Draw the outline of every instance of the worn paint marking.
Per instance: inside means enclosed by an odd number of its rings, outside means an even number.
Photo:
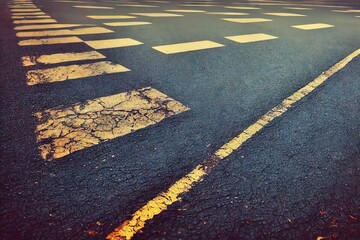
[[[272,19],[258,18],[222,18],[222,20],[238,23],[251,23],[268,22],[273,21]]]
[[[60,37],[56,38],[52,38],[36,39],[32,39],[19,41],[18,45],[21,46],[30,46],[41,45],[58,44],[77,43],[83,42],[84,41],[77,37]]]
[[[292,107],[299,101],[330,78],[330,77],[343,68],[353,59],[360,55],[360,49],[358,49],[309,83],[288,97],[284,99],[281,103],[270,110],[254,123],[247,128],[242,132],[226,143],[212,155],[194,168],[193,170],[170,186],[166,191],[159,194],[135,212],[133,213],[131,218],[125,221],[111,233],[107,237],[108,240],[130,240],[135,234],[143,229],[147,221],[166,210],[172,203],[179,201],[182,195],[190,191],[194,185],[203,180],[205,176],[209,174],[219,163],[219,162],[227,157],[232,153],[240,148],[243,144],[275,119],[279,117]]]
[[[224,38],[237,42],[242,43],[246,43],[262,41],[269,40],[277,39],[279,37],[277,37],[270,35],[262,33],[257,33],[259,34],[248,34],[244,35],[230,36]]]
[[[190,42],[174,44],[151,47],[154,49],[163,53],[168,54],[172,54],[185,52],[201,50],[213,48],[221,47],[225,46],[223,45],[212,41],[206,40],[202,41]]]
[[[247,7],[233,6],[226,6],[224,7],[228,9],[232,9],[247,10],[258,10],[262,8],[252,7]]]
[[[297,7],[284,7],[284,9],[295,10],[313,10],[313,8],[309,8]]]
[[[94,63],[77,65],[63,66],[46,69],[42,69],[32,70],[28,71],[26,75],[27,79],[27,84],[30,85],[42,84],[63,81],[96,76],[113,73],[117,73],[131,71],[123,66],[119,64],[113,64],[107,60],[102,62],[98,62]]]
[[[302,17],[307,16],[302,14],[288,13],[263,13],[266,15],[276,16],[283,17]]]
[[[147,22],[135,21],[133,22],[112,22],[104,23],[104,25],[109,26],[120,27],[127,26],[131,26],[148,25],[153,23]]]
[[[114,9],[113,7],[109,7],[95,6],[84,6],[76,5],[72,7],[76,8],[89,9]]]
[[[42,11],[38,8],[34,9],[12,9],[9,11],[16,13],[29,13]]]
[[[133,7],[148,8],[153,8],[158,6],[148,5],[132,4],[118,4],[115,6],[126,7]]]
[[[207,11],[199,10],[195,10],[179,9],[175,9],[173,10],[167,10],[165,11],[171,12],[186,13],[203,13]]]
[[[248,13],[232,12],[208,12],[204,14],[217,15],[249,15]]]
[[[322,23],[316,23],[314,24],[297,25],[295,25],[291,27],[303,30],[315,30],[317,29],[330,28],[335,26],[333,25],[326,24]]]
[[[37,25],[24,25],[15,27],[14,30],[28,30],[45,29],[52,29],[65,28],[78,27],[82,26],[86,26],[89,24],[41,24]],[[42,16],[36,16],[39,17],[44,17]]]
[[[51,109],[36,113],[35,115],[39,123],[36,129],[37,141],[40,145],[39,149],[43,160],[51,160],[63,157],[72,153],[98,144],[115,138],[129,134],[137,130],[142,129],[160,122],[166,118],[170,117],[189,110],[188,107],[162,93],[155,89],[149,87],[135,91],[127,92],[105,97],[89,100],[84,103],[78,103],[65,108],[61,107]]]
[[[57,21],[53,19],[37,19],[35,20],[16,20],[12,22],[15,24],[26,24],[41,23],[57,23]]]
[[[102,20],[111,19],[131,19],[138,18],[134,16],[120,15],[90,15],[86,17],[89,17],[87,18],[96,19]]]
[[[52,64],[68,62],[86,60],[91,60],[102,59],[106,58],[106,57],[98,52],[94,51],[88,51],[90,52],[70,53],[63,53],[46,55],[36,56],[26,56],[22,57],[23,66],[32,66],[38,64]]]
[[[183,17],[183,15],[176,14],[170,13],[132,13],[130,14],[136,15],[148,17]]]
[[[34,15],[36,16],[13,16],[10,18],[15,19],[34,19],[47,18],[51,18],[50,16],[46,15],[40,15],[38,16]]]
[[[139,45],[143,44],[143,43],[130,38],[122,38],[118,39],[107,39],[103,40],[85,41],[85,42],[87,45],[95,49],[107,49],[112,48],[125,47]]]
[[[91,27],[87,28],[79,28],[71,30],[67,29],[61,30],[50,30],[44,31],[28,32],[30,31],[24,32],[20,32],[16,33],[17,38],[18,37],[39,37],[52,36],[79,35],[97,34],[110,33],[114,32],[110,30],[102,27]]]
[[[45,13],[43,12],[35,12],[31,13],[12,13],[13,16],[23,16],[38,15],[45,15]]]

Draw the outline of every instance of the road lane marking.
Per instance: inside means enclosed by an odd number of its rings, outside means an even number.
[[[104,61],[102,62],[98,62],[94,63],[77,65],[63,66],[46,69],[42,69],[32,70],[28,71],[26,75],[27,79],[27,84],[30,85],[42,84],[63,81],[96,76],[107,74],[116,73],[126,72],[130,70],[123,66],[119,64],[114,64],[108,61]]]
[[[222,47],[225,45],[223,45],[212,41],[206,40],[202,41],[188,42],[182,43],[165,45],[152,47],[152,48],[165,54],[172,54],[185,52],[202,50],[207,49]]]
[[[80,28],[71,30],[67,29],[61,30],[53,30],[39,31],[33,32],[35,31],[27,32],[20,32],[16,33],[17,38],[18,37],[35,37],[54,36],[59,36],[64,35],[62,36],[69,35],[80,35],[97,34],[112,33],[114,32],[106,28],[100,27],[90,27],[88,28]]]
[[[85,44],[97,50],[102,49],[117,48],[121,47],[125,47],[139,45],[143,44],[143,43],[130,38],[120,38],[118,39],[111,39],[99,40],[89,41],[85,41]]]
[[[186,13],[203,13],[207,11],[199,10],[192,10],[182,9],[184,10],[180,9],[176,9],[172,10],[164,10],[170,12]]]
[[[264,13],[262,14],[274,16],[285,17],[302,17],[307,16],[302,14],[288,13]]]
[[[262,8],[252,7],[247,7],[233,6],[226,6],[223,8],[232,9],[247,10],[258,10]]]
[[[217,5],[207,4],[179,4],[179,6],[192,7],[213,7]]]
[[[113,22],[103,23],[104,25],[109,26],[114,26],[118,27],[127,26],[131,26],[146,25],[153,24],[149,22],[133,21],[135,22]]]
[[[112,7],[108,7],[94,6],[84,6],[76,5],[72,7],[76,8],[89,9],[115,9]]]
[[[284,9],[295,10],[313,10],[313,8],[309,8],[297,7],[283,7]]]
[[[219,15],[250,15],[247,13],[231,12],[207,12],[204,14]]]
[[[321,23],[316,23],[314,24],[295,25],[291,27],[303,30],[314,30],[318,29],[329,28],[334,27],[334,25],[332,25]]]
[[[125,221],[105,238],[109,240],[130,240],[136,233],[141,231],[145,227],[146,222],[163,212],[172,204],[180,200],[182,195],[190,191],[195,185],[203,180],[222,160],[226,158],[232,153],[240,149],[244,143],[255,135],[271,122],[282,115],[289,109],[293,107],[297,102],[301,100],[326,81],[333,75],[343,68],[356,57],[360,55],[360,48],[348,56],[320,75],[312,81],[285,99],[278,105],[273,108],[263,115],[261,118],[251,125],[238,135],[226,143],[212,155],[198,165],[189,173],[174,183],[164,192],[159,193],[156,197],[149,201],[139,209],[132,214],[131,218]]]
[[[46,15],[42,15],[36,16],[36,15],[34,16],[13,16],[10,18],[15,19],[32,19],[47,18],[51,18],[50,16]]]
[[[90,52],[70,53],[63,53],[46,55],[36,56],[26,56],[22,57],[23,66],[33,66],[37,64],[46,64],[44,65],[51,64],[62,63],[69,62],[85,60],[94,60],[107,58],[105,56],[98,52],[94,51],[88,51]]]
[[[278,37],[273,36],[271,35],[260,33],[256,34],[252,34],[240,35],[224,37],[227,39],[240,43],[248,43],[261,41],[277,39]]]
[[[347,12],[352,13],[360,13],[360,10],[347,10]]]
[[[27,12],[31,13],[33,12],[37,12],[42,11],[38,8],[34,9],[10,9],[11,12],[18,13],[18,12],[23,13]]]
[[[12,22],[15,24],[26,24],[41,23],[57,23],[57,21],[53,19],[38,19],[36,20],[16,20]]]
[[[104,20],[109,19],[131,19],[138,18],[134,16],[118,15],[90,15],[86,17],[89,17],[87,18],[96,19]]]
[[[158,123],[167,118],[191,110],[186,106],[155,89],[148,87],[134,91],[121,93],[105,97],[89,100],[83,103],[78,103],[65,108],[61,107],[47,110],[34,114],[39,123],[35,131],[37,142],[40,143],[39,149],[43,160],[51,160],[63,157],[72,153],[133,132]]]
[[[33,46],[40,45],[59,44],[78,43],[80,43],[84,41],[77,37],[58,37],[56,38],[52,38],[36,39],[32,39],[19,41],[18,45],[21,46]]]
[[[22,16],[37,15],[45,15],[45,13],[43,12],[34,12],[30,13],[12,13],[13,16]]]
[[[168,13],[132,13],[130,14],[136,15],[148,17],[183,17],[183,15]]]
[[[272,19],[258,18],[222,18],[222,20],[238,23],[253,23],[268,22],[273,21]]]
[[[78,27],[83,26],[87,26],[90,24],[41,24],[39,25],[26,25],[18,26],[13,29],[18,30],[27,30],[44,29],[50,29],[65,28]]]
[[[142,8],[140,7],[147,8],[153,8],[158,6],[148,5],[132,4],[116,4],[116,6],[125,7],[138,7]]]

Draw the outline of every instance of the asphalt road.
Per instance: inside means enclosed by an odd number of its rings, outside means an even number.
[[[132,214],[193,170],[199,164],[285,99],[360,47],[360,4],[356,1],[312,1],[234,2],[208,1],[202,4],[185,1],[166,3],[143,1],[121,3],[130,6],[118,6],[116,1],[75,1],[15,0],[0,3],[1,147],[1,239],[104,239],[117,227],[131,218]],[[360,239],[360,56],[354,59],[284,113],[272,121],[219,163],[188,191],[184,191],[174,203],[146,221],[145,227],[138,230],[132,239]],[[105,102],[104,97],[135,91],[141,99],[124,97],[124,112],[135,118],[128,125],[118,116],[119,130],[85,143],[80,139],[78,144],[56,155],[59,147],[55,142],[57,126],[50,130],[49,137],[39,131],[39,126],[55,119],[53,112],[61,113],[79,103],[80,109],[90,109],[88,100],[99,99]],[[77,35],[81,42],[62,44],[20,45],[20,41],[43,38],[49,36],[20,36],[24,32],[40,32],[44,29],[15,30],[15,27],[48,24],[93,24],[74,28],[100,27],[114,31],[109,33]],[[101,60],[82,60],[65,62],[58,54],[46,65],[38,56],[65,53],[82,53],[95,49],[83,42],[118,38],[131,38],[143,44],[95,50],[102,56]],[[83,70],[76,78],[68,72],[56,69],[77,63],[75,73],[84,64],[92,64],[100,61],[108,61],[131,70],[96,74],[97,69]],[[224,46],[172,54],[167,54],[152,47],[207,40]],[[240,43],[224,37],[259,33],[276,38],[268,40]],[[35,18],[26,10],[10,11],[9,6],[33,4],[50,17]],[[273,21],[249,23],[226,21],[221,18],[265,18]],[[108,126],[103,117],[107,110],[112,118],[115,114],[112,108],[97,112],[93,121],[99,120],[103,129]],[[110,20],[88,18],[94,15],[124,15],[136,18]],[[316,23],[326,24],[326,28],[307,30],[298,29],[291,26]],[[150,24],[132,26],[110,26],[105,22],[149,22]],[[169,13],[183,16],[153,17],[137,15],[132,13]],[[69,128],[78,129],[74,132],[91,130],[97,137],[98,130],[83,125],[75,128],[72,121]],[[274,16],[265,13],[292,13],[306,16]],[[43,20],[54,19],[57,23],[32,23],[25,20]],[[207,14],[210,12],[240,12],[248,15]],[[23,66],[23,56],[31,56],[32,66]],[[163,96],[156,91],[166,95],[166,100],[153,100],[152,95]],[[73,6],[111,7],[110,9],[78,8]],[[207,12],[169,12],[169,10],[199,10]],[[76,36],[76,31],[49,37]],[[143,88],[152,89],[154,94],[143,95]],[[160,115],[150,121],[147,112]],[[235,9],[226,7],[251,7],[259,9]],[[147,99],[146,108],[140,108],[143,99]],[[64,27],[45,31],[71,29],[75,27]],[[53,68],[50,74],[38,70]],[[11,18],[28,14],[29,18]],[[51,153],[45,151],[51,145]],[[136,6],[142,4],[156,7]],[[155,105],[159,108],[152,113]],[[120,130],[131,129],[125,133]]]

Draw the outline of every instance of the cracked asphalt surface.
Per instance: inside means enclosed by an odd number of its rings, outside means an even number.
[[[127,14],[135,12],[162,12],[167,9],[180,9],[180,1],[167,4],[145,3],[158,6],[157,10],[151,9],[124,7],[107,10],[73,8],[74,3],[35,0],[34,4],[60,23],[93,24],[110,29],[114,33],[80,36],[83,41],[130,37],[144,43],[137,46],[99,50],[111,63],[124,65],[130,72],[96,76],[58,82],[28,86],[26,78],[28,70],[36,70],[34,66],[22,67],[22,56],[91,51],[90,47],[81,43],[19,47],[18,42],[25,39],[17,37],[6,1],[0,4],[1,96],[1,221],[0,239],[103,239],[142,206],[190,171],[203,160],[285,98],[360,47],[359,13],[332,12],[338,8],[313,7],[312,11],[285,10],[282,6],[258,6],[260,10],[235,10],[250,13],[247,17],[270,18],[273,22],[242,24],[222,21],[220,16],[190,13],[178,18],[148,18],[139,16],[137,21],[151,21],[151,25],[124,27],[103,26],[103,21],[86,18],[87,14]],[[223,161],[200,183],[165,211],[147,223],[141,233],[135,235],[134,239],[318,239],[360,239],[360,57],[357,57],[325,83]],[[112,139],[52,161],[44,161],[39,154],[36,131],[39,123],[33,114],[60,107],[67,107],[106,96],[142,89],[150,86],[190,109],[123,136]],[[169,55],[154,51],[153,46],[207,39],[225,45],[219,48]],[[245,44],[229,41],[223,37],[251,33],[264,33],[278,36],[275,40]],[[333,28],[309,31],[301,31],[290,26],[319,22],[335,25]],[[308,15],[301,18],[266,16],[265,12],[294,12]],[[330,2],[326,5],[342,4],[360,10],[358,1]],[[208,11],[224,11],[223,6],[195,8]],[[87,1],[103,6],[111,6],[103,1]],[[224,2],[229,6],[235,2]]]

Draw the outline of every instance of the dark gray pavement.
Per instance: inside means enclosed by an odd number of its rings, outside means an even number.
[[[198,13],[185,13],[180,18],[159,18],[137,17],[138,21],[150,21],[151,25],[127,27],[110,27],[101,24],[113,20],[91,20],[86,15],[125,14],[136,12],[162,12],[167,9],[184,9],[179,2],[164,4],[148,3],[159,8],[117,7],[113,10],[77,9],[70,3],[37,0],[33,3],[60,23],[92,23],[113,30],[110,34],[80,36],[84,40],[130,37],[145,44],[133,47],[99,50],[110,61],[130,68],[131,72],[99,76],[33,86],[26,85],[26,69],[21,64],[21,56],[93,50],[82,43],[20,47],[8,8],[3,1],[0,7],[1,93],[1,224],[1,239],[102,239],[140,207],[190,171],[203,160],[285,98],[360,47],[360,13],[347,13],[333,12],[337,7],[315,7],[310,11],[287,10],[280,6],[257,6],[260,10],[232,10],[221,7],[187,7],[209,11],[234,11],[250,13],[249,17],[273,19],[272,22],[245,24],[234,23],[221,20],[223,16]],[[137,234],[134,239],[316,239],[319,235],[332,239],[360,239],[360,58],[356,57],[351,63],[291,109],[222,162],[199,184],[166,211],[147,223],[142,233]],[[46,109],[142,88],[149,85],[192,109],[130,134],[71,154],[48,163],[40,158],[34,132],[37,124],[33,113]],[[153,46],[210,39],[226,47],[169,55],[154,51]],[[264,33],[277,36],[276,40],[244,44],[233,42],[223,37],[253,33]],[[327,23],[336,27],[310,31],[303,31],[290,26],[309,23]],[[264,15],[265,12],[305,13],[306,17],[281,17]],[[341,5],[348,5],[356,9],[357,2],[341,1]],[[103,6],[113,6],[103,1],[86,1]],[[227,1],[224,5],[237,5]]]

